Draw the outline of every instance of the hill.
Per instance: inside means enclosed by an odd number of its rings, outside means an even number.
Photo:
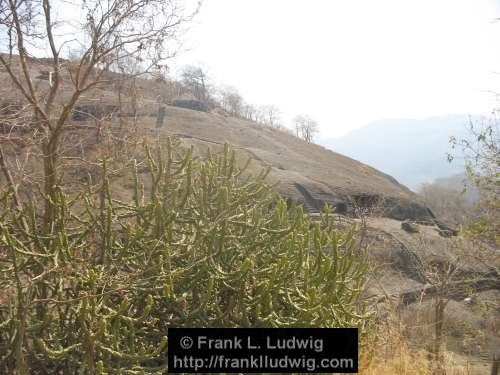
[[[382,120],[376,121],[353,131],[342,137],[330,139],[322,142],[326,147],[365,163],[369,163],[376,168],[395,177],[398,181],[414,190],[422,183],[431,182],[437,178],[444,177],[463,172],[463,163],[456,159],[451,164],[447,160],[447,153],[451,152],[450,137],[464,138],[468,136],[467,124],[471,121],[478,121],[479,117],[456,114],[422,119],[404,119]]]
[[[226,142],[256,161],[255,166],[266,166],[271,168],[270,179],[278,183],[277,190],[292,200],[302,202],[310,212],[317,212],[325,202],[335,206],[337,212],[343,214],[353,214],[356,205],[365,206],[382,205],[385,210],[383,215],[397,219],[428,219],[432,216],[421,203],[416,195],[391,177],[364,164],[314,144],[310,144],[282,131],[259,125],[246,120],[172,107],[168,107],[165,128],[167,132],[182,140],[185,144],[191,144],[202,150],[208,147],[219,147]]]
[[[204,153],[208,147],[220,149],[225,142],[240,151],[242,161],[246,155],[254,160],[251,167],[255,169],[263,166],[271,168],[270,179],[277,183],[277,190],[292,201],[302,202],[309,212],[318,212],[325,203],[332,204],[340,214],[353,215],[357,206],[366,209],[376,207],[382,210],[382,215],[396,219],[433,220],[433,215],[414,193],[390,176],[362,163],[318,145],[308,143],[286,132],[243,119],[229,116],[221,111],[203,112],[168,105],[176,102],[168,95],[172,88],[171,82],[154,79],[139,79],[134,83],[137,97],[133,98],[122,92],[121,104],[125,109],[117,112],[117,85],[112,83],[102,84],[86,94],[79,102],[69,124],[89,130],[80,132],[72,139],[88,138],[86,147],[92,146],[95,153],[106,145],[99,143],[95,128],[100,132],[107,129],[121,130],[133,127],[139,137],[161,134],[167,134],[180,140],[185,146],[193,145],[198,152]],[[52,68],[42,59],[36,59],[31,65],[30,74],[38,88],[43,91],[48,88],[48,72]],[[6,109],[9,103],[19,106],[20,97],[15,91],[5,85],[0,91],[3,97],[1,103]],[[157,128],[158,106],[163,106],[165,111],[163,127]],[[10,82],[6,72],[0,70],[0,78],[5,82]],[[131,111],[132,101],[139,102],[137,108]],[[68,81],[72,78],[68,72],[62,79]],[[60,99],[69,94],[65,88]],[[157,101],[159,97],[164,98],[162,103]],[[108,118],[103,117],[108,112]]]

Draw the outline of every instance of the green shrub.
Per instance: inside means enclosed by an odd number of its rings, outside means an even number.
[[[354,239],[355,228],[345,232],[335,229],[330,207],[325,208],[319,221],[313,222],[300,206],[288,207],[284,199],[275,194],[265,179],[267,172],[245,177],[235,160],[235,154],[226,147],[220,156],[194,157],[192,149],[181,153],[169,141],[165,148],[147,149],[147,169],[136,163],[130,167],[134,181],[134,197],[129,203],[114,199],[106,161],[101,167],[102,179],[97,189],[90,189],[71,198],[60,191],[57,195],[57,214],[49,234],[41,225],[38,210],[34,204],[25,204],[22,211],[10,209],[10,196],[6,192],[0,202],[3,206],[0,219],[0,300],[0,373],[62,373],[66,374],[87,373],[133,374],[166,372],[167,327],[358,327],[364,332],[366,317],[357,299],[364,282],[366,263]]]

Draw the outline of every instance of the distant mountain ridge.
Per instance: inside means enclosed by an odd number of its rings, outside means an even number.
[[[422,183],[431,182],[438,178],[445,177],[463,172],[464,164],[460,157],[456,157],[451,164],[447,159],[447,154],[453,152],[449,142],[451,136],[461,139],[469,136],[468,124],[479,120],[481,116],[470,116],[462,114],[454,114],[422,119],[392,119],[375,121],[344,136],[325,140],[321,144],[328,148],[374,167],[394,177],[401,183],[414,190]]]

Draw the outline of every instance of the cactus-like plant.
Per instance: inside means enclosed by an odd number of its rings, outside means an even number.
[[[250,177],[235,161],[235,152],[226,147],[220,155],[209,154],[204,158],[196,157],[192,149],[182,152],[168,140],[166,146],[146,149],[148,176],[139,172],[137,162],[130,166],[134,187],[133,197],[129,203],[114,199],[106,161],[101,164],[102,177],[98,189],[89,189],[71,198],[59,191],[54,204],[57,210],[50,234],[42,225],[36,204],[24,204],[22,211],[8,210],[10,197],[8,192],[1,197],[0,236],[0,373],[122,374],[167,373],[168,329],[172,327],[359,327],[363,333],[367,317],[357,302],[366,275],[366,263],[354,239],[355,227],[345,232],[335,228],[330,207],[325,207],[320,221],[313,221],[298,204],[288,208],[286,201],[277,195],[266,181],[267,170]]]

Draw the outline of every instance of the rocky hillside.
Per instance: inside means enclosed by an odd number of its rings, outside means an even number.
[[[228,143],[254,160],[254,166],[267,166],[271,168],[270,179],[278,183],[277,188],[281,193],[292,200],[302,202],[309,211],[317,212],[325,202],[333,205],[339,214],[353,214],[356,207],[372,209],[378,208],[382,215],[396,219],[432,220],[432,214],[411,191],[391,177],[369,166],[314,144],[309,144],[285,132],[256,124],[248,121],[216,114],[205,113],[172,107],[168,107],[164,128],[166,132],[199,149],[203,149]],[[152,119],[144,119],[143,126],[151,128]]]
[[[254,160],[253,168],[265,166],[271,168],[270,179],[278,183],[277,190],[293,201],[299,201],[311,212],[318,212],[326,202],[334,206],[339,214],[353,215],[356,208],[372,210],[377,209],[380,215],[400,220],[408,219],[424,221],[433,221],[433,215],[413,193],[390,176],[362,163],[317,145],[307,143],[286,132],[259,125],[253,122],[216,113],[198,111],[165,105],[176,101],[167,99],[171,87],[164,81],[140,79],[135,84],[137,109],[131,111],[132,100],[125,91],[121,95],[122,111],[118,110],[117,87],[115,83],[104,84],[85,94],[77,105],[71,119],[73,125],[89,127],[88,133],[92,133],[97,126],[113,128],[123,121],[130,125],[133,111],[138,134],[168,134],[179,139],[186,145],[193,145],[196,149],[204,152],[207,147],[215,148],[227,143]],[[42,59],[35,59],[30,65],[30,74],[39,92],[48,91],[50,66]],[[3,85],[0,89],[0,107],[4,110],[12,104],[16,107],[22,105],[22,100],[17,90],[13,90],[13,85]],[[60,100],[70,95],[71,84],[64,84],[72,79],[68,72],[63,78]],[[163,126],[157,127],[158,106],[163,107]],[[63,71],[71,72],[72,63],[63,60]],[[4,82],[11,82],[6,72],[0,70],[0,79]],[[116,74],[108,72],[110,83]]]

